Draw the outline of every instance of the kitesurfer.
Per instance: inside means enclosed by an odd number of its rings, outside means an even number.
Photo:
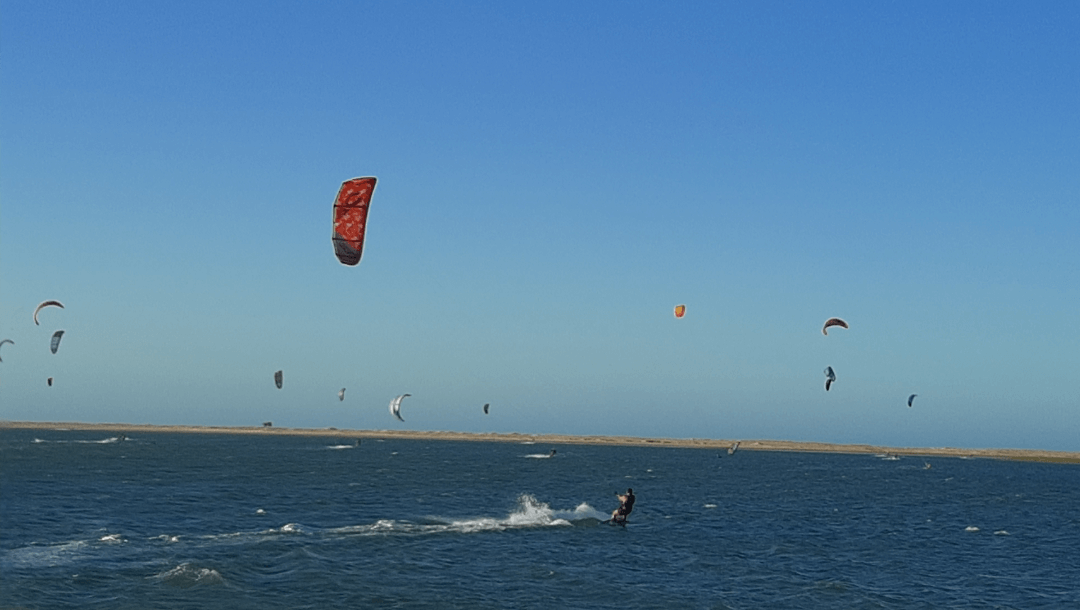
[[[629,515],[632,511],[636,498],[633,492],[632,488],[628,488],[626,495],[618,494],[617,496],[620,501],[620,506],[612,512],[611,523],[625,523]]]

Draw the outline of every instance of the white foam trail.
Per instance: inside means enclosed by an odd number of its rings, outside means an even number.
[[[52,440],[36,438],[33,439],[32,443],[46,443],[69,444],[108,444],[115,443],[128,439],[123,439],[119,437],[112,437],[100,440]]]
[[[487,517],[445,520],[432,516],[433,523],[416,523],[392,520],[381,520],[369,525],[348,526],[329,530],[329,533],[357,535],[382,535],[394,533],[416,534],[452,532],[465,533],[472,533],[522,528],[571,526],[576,522],[588,520],[603,521],[609,517],[584,502],[569,510],[552,509],[548,504],[539,501],[533,496],[527,494],[518,497],[518,506],[504,518]]]
[[[555,510],[553,514],[573,521],[580,521],[588,519],[605,520],[609,518],[609,515],[595,509],[587,503],[582,502],[571,511],[563,511]]]
[[[84,541],[73,541],[65,543],[48,545],[33,544],[29,546],[13,549],[6,554],[5,561],[10,561],[13,566],[30,568],[47,567],[53,567],[66,564],[81,557],[88,543]]]
[[[269,536],[311,536],[358,535],[427,534],[452,532],[469,533],[525,528],[548,527],[572,527],[575,523],[604,521],[609,517],[584,502],[571,509],[553,509],[546,503],[539,501],[533,495],[524,494],[518,498],[517,505],[510,513],[503,517],[482,516],[462,519],[447,519],[432,516],[423,522],[400,521],[391,519],[381,519],[369,524],[347,526],[335,528],[310,530],[297,523],[288,523],[280,527],[258,531],[238,532],[200,536],[204,540],[236,541],[242,544]],[[179,541],[177,537],[163,535],[156,538],[170,543]]]
[[[969,526],[964,529],[964,531],[969,532],[977,532],[981,529],[975,526]]]
[[[326,448],[331,450],[335,450],[354,449],[356,445],[333,445],[331,446],[327,446]]]
[[[573,522],[588,519],[603,520],[607,517],[584,502],[571,510],[561,510],[553,509],[546,503],[541,502],[531,495],[526,494],[519,497],[517,508],[503,519],[485,518],[451,521],[448,525],[450,530],[467,531],[500,530],[511,528],[559,526],[570,526]]]

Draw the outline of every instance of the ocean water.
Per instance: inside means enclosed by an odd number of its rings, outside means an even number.
[[[867,455],[843,455],[690,449],[365,439],[359,447],[344,439],[271,435],[108,433],[47,430],[1,430],[0,435],[0,607],[11,608],[605,608],[628,610],[651,608],[1080,608],[1080,465],[946,458],[889,460]],[[639,498],[627,528],[603,524],[628,485]]]

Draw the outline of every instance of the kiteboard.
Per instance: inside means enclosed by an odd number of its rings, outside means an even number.
[[[612,518],[602,522],[605,524],[616,526],[626,527],[627,523],[627,519],[625,518],[620,519]]]

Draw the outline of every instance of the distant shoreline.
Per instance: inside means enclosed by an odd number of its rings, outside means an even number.
[[[641,446],[724,450],[739,441],[739,451],[768,451],[867,454],[888,454],[900,456],[984,458],[1063,463],[1080,463],[1080,452],[1053,451],[1025,449],[994,449],[889,447],[861,444],[840,444],[792,441],[725,439],[648,438],[620,436],[502,433],[472,433],[445,431],[363,430],[328,428],[288,428],[268,426],[249,426],[245,427],[101,423],[0,421],[0,429],[78,430],[127,433],[136,432],[169,433],[293,435],[300,436],[433,440],[522,443]]]

